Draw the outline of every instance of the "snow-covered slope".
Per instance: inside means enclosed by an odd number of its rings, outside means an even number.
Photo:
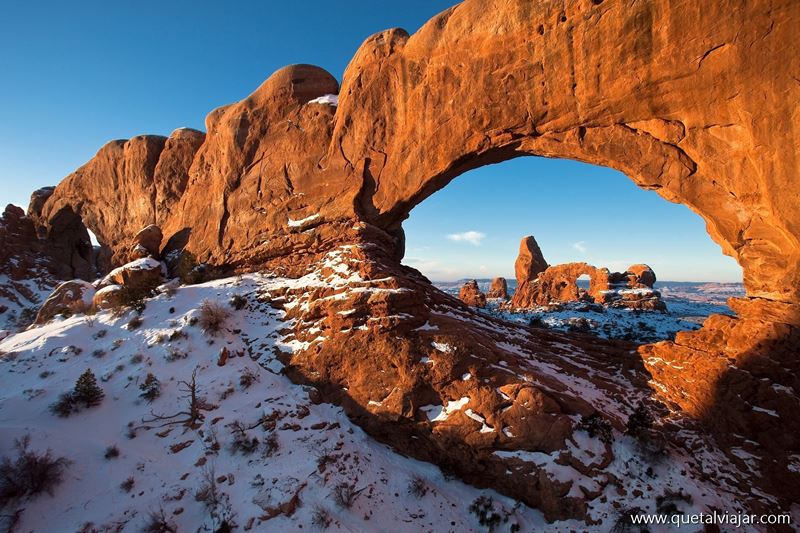
[[[226,519],[246,531],[289,531],[322,529],[327,519],[331,530],[353,531],[484,531],[468,508],[480,495],[491,497],[498,512],[509,517],[505,527],[518,522],[526,532],[545,525],[540,513],[490,491],[479,490],[443,476],[437,467],[398,455],[354,426],[337,406],[314,403],[314,389],[293,384],[281,374],[280,350],[290,351],[290,343],[282,343],[283,313],[264,303],[272,289],[290,281],[250,274],[179,289],[172,295],[161,295],[148,301],[138,327],[128,326],[135,312],[116,317],[106,311],[90,317],[78,316],[13,335],[0,343],[0,456],[13,456],[13,440],[30,434],[33,450],[49,449],[72,462],[52,496],[43,494],[2,511],[7,514],[22,508],[18,531],[140,531],[152,514],[161,512],[182,531],[214,530]],[[92,369],[106,395],[102,403],[62,419],[48,410],[62,392],[69,391],[86,368]],[[188,408],[180,381],[190,381],[195,368],[198,396],[204,400],[203,419],[194,430],[182,424],[144,423],[154,415],[171,415]],[[232,314],[219,334],[204,332],[195,320],[202,300],[220,301]],[[233,451],[234,432],[230,424],[239,421],[246,427],[246,438],[259,440],[251,454]],[[139,386],[150,372],[161,382],[161,394],[150,404],[140,397]],[[213,479],[218,496],[214,506],[196,500],[196,494]],[[349,485],[355,492],[351,507],[335,503],[339,485]],[[248,300],[238,312],[226,304],[237,293]],[[564,522],[549,530],[579,528],[584,524]],[[223,347],[231,354],[223,366],[217,366]],[[118,448],[119,457],[105,458],[109,446]],[[239,382],[244,374],[254,377],[249,387]]]

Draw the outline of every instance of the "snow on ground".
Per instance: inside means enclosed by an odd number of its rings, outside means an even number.
[[[140,326],[130,325],[134,311],[116,317],[109,312],[60,320],[7,337],[0,346],[0,456],[13,456],[14,440],[30,434],[34,450],[48,449],[72,462],[52,496],[45,494],[24,502],[19,531],[75,532],[90,523],[98,531],[141,531],[150,513],[160,511],[182,531],[212,531],[224,518],[235,522],[242,530],[265,531],[316,530],[328,518],[331,531],[483,531],[468,507],[478,496],[487,495],[527,532],[545,526],[540,513],[490,491],[477,489],[443,476],[437,467],[398,455],[351,423],[339,407],[312,403],[313,389],[291,383],[282,373],[278,353],[289,348],[281,334],[288,325],[281,312],[257,301],[258,295],[298,282],[253,274],[180,288],[172,296],[162,295],[147,301]],[[61,392],[70,391],[79,375],[91,367],[106,395],[101,404],[63,419],[48,411]],[[245,309],[234,311],[219,334],[204,333],[196,321],[200,302],[207,299],[224,303],[236,293],[249,299]],[[203,420],[196,429],[144,420],[185,410],[188,405],[180,381],[189,381],[196,368],[198,395],[204,400]],[[256,450],[249,454],[233,451],[234,424],[243,423],[247,440],[257,438]],[[161,395],[150,404],[140,397],[139,386],[150,372],[161,382]],[[217,503],[212,510],[194,497],[209,480],[216,480]],[[340,484],[351,484],[355,494],[350,508],[336,504],[334,494]],[[583,523],[567,522],[546,526],[551,531],[582,529]],[[223,347],[232,355],[222,367],[217,364]],[[112,445],[120,450],[117,458],[104,458]],[[249,388],[239,381],[246,375],[254,377]],[[128,492],[123,488],[124,482],[133,483]]]

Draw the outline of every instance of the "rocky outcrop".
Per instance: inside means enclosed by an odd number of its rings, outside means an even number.
[[[57,315],[70,315],[78,313],[84,313],[91,308],[93,299],[95,294],[95,287],[91,284],[82,280],[72,280],[60,284],[47,299],[39,310],[34,323],[38,325],[43,324],[51,320]]]
[[[475,279],[466,281],[459,291],[459,299],[469,306],[476,307],[485,307],[486,303],[486,296],[480,289]]]
[[[94,308],[98,310],[113,309],[118,309],[124,306],[126,302],[130,300],[124,287],[114,284],[108,285],[97,290],[93,298],[92,304]]]
[[[470,354],[480,354],[480,360],[523,364],[499,347],[486,348],[468,311],[451,320],[430,313],[441,297],[413,272],[399,267],[404,245],[402,222],[416,205],[467,170],[524,155],[567,158],[612,167],[668,200],[685,204],[704,219],[710,236],[741,265],[753,316],[708,319],[701,331],[641,350],[656,377],[654,394],[680,407],[710,402],[701,412],[720,417],[714,431],[729,421],[746,437],[764,441],[772,426],[763,422],[761,387],[789,391],[787,402],[797,399],[797,373],[761,372],[769,360],[796,361],[796,309],[800,299],[800,194],[796,183],[798,140],[794,128],[800,91],[794,29],[800,25],[800,6],[795,2],[713,2],[694,9],[666,1],[550,2],[468,0],[440,14],[411,36],[396,28],[367,38],[346,69],[340,89],[335,78],[320,68],[298,64],[277,71],[249,97],[208,114],[205,134],[181,130],[166,138],[147,135],[109,143],[44,199],[38,195],[29,212],[39,234],[72,277],[92,276],[85,223],[109,249],[114,266],[125,262],[130,235],[149,224],[159,224],[166,239],[165,249],[217,273],[258,269],[301,277],[340,246],[361,246],[363,283],[389,276],[378,291],[356,292],[345,301],[353,306],[331,314],[325,286],[314,290],[303,318],[324,320],[329,342],[323,349],[293,356],[289,370],[297,379],[317,382],[325,397],[340,404],[370,432],[419,457],[443,463],[454,456],[459,474],[477,484],[504,477],[508,465],[492,454],[506,438],[488,433],[470,416],[454,426],[410,435],[396,429],[417,416],[420,402],[446,406],[468,389],[487,426],[500,428],[504,397],[461,379]],[[580,498],[569,497],[567,485],[544,481],[535,467],[530,477],[496,487],[544,510],[548,518],[584,515]],[[755,451],[763,468],[747,482],[788,508],[792,500],[781,489],[790,477],[772,458],[800,454],[795,441],[780,439]],[[544,428],[604,405],[588,406],[561,383],[540,390],[564,411],[553,414],[546,399],[536,405]],[[427,317],[438,323],[461,354],[423,372],[412,364],[442,341],[412,333]],[[701,369],[704,352],[716,367],[705,384],[685,384],[683,362]],[[726,365],[726,360],[754,361],[749,377]],[[799,410],[782,409],[777,419],[794,428]],[[558,344],[576,354],[579,339],[558,337]],[[558,369],[572,364],[555,347],[551,356]],[[534,383],[543,373],[540,367],[525,367]],[[737,411],[720,404],[739,394]],[[758,351],[769,344],[786,357]],[[536,274],[528,267],[522,274],[530,285]],[[634,271],[638,283],[647,286],[648,276]],[[718,384],[721,394],[708,396],[707,388]],[[546,292],[572,291],[555,283]],[[558,279],[573,277],[562,268]],[[387,408],[376,412],[370,400]]]
[[[504,277],[495,277],[491,282],[490,287],[486,295],[487,299],[502,299],[504,300],[508,298],[508,293],[507,282]]]
[[[151,291],[163,283],[165,272],[165,267],[161,262],[149,257],[135,260],[111,271],[111,272],[96,284],[99,289],[111,285],[116,285],[123,286],[131,290],[144,292]]]
[[[34,222],[20,207],[8,205],[0,218],[0,329],[16,330],[26,327],[35,319],[36,311],[44,298],[58,283],[59,278],[69,272],[50,255],[47,243],[38,239]]]
[[[519,254],[515,263],[515,268],[517,275],[517,287],[511,300],[503,307],[513,310],[529,309],[556,303],[585,301],[639,310],[666,311],[666,305],[661,299],[660,293],[652,288],[656,280],[655,272],[647,265],[637,264],[630,267],[623,273],[611,272],[606,268],[600,268],[581,262],[546,266],[541,251],[532,235],[522,239]],[[588,290],[578,285],[578,278],[588,276],[589,282]],[[543,264],[545,269],[539,270]]]
[[[163,237],[161,229],[156,224],[151,224],[142,229],[134,236],[130,251],[131,259],[138,259],[148,257],[158,258],[160,254],[160,248]]]
[[[545,271],[549,267],[534,237],[532,236],[526,236],[521,240],[518,255],[514,265],[515,269],[515,274],[518,288],[528,282],[535,280],[541,272]]]

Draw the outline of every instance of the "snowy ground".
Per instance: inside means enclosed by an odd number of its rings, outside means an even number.
[[[492,301],[481,311],[510,321],[565,331],[576,331],[593,334],[605,338],[623,339],[638,342],[654,342],[673,338],[677,332],[700,329],[705,318],[712,314],[734,314],[726,304],[726,298],[733,296],[742,296],[744,292],[742,285],[737,283],[658,282],[655,288],[660,291],[667,306],[667,313],[609,308],[581,303],[568,303],[555,308],[542,307],[519,313],[498,310],[499,301]],[[440,289],[457,296],[459,283],[435,283]],[[479,285],[484,292],[488,287],[488,280],[482,280]],[[509,289],[513,292],[513,281]]]
[[[74,532],[79,531],[141,532],[153,513],[161,513],[181,531],[215,531],[224,520],[240,531],[487,531],[470,508],[479,497],[488,497],[502,521],[494,531],[510,531],[517,523],[523,531],[583,531],[587,524],[570,520],[547,525],[540,512],[489,490],[480,490],[442,474],[438,468],[397,454],[353,425],[339,407],[315,402],[316,390],[291,383],[282,373],[281,355],[306,346],[290,336],[290,322],[267,302],[284,287],[333,283],[314,274],[296,281],[253,274],[180,288],[147,301],[138,325],[134,310],[117,317],[107,311],[91,316],[77,316],[15,334],[0,342],[0,457],[14,457],[14,441],[30,434],[33,450],[50,450],[72,462],[52,494],[12,503],[0,512],[0,519],[22,509],[18,531]],[[589,506],[590,518],[602,521],[593,531],[609,531],[626,508],[654,512],[665,495],[681,493],[672,504],[685,512],[729,508],[741,498],[707,479],[735,479],[738,471],[698,435],[687,429],[685,438],[694,442],[692,455],[676,449],[659,462],[649,461],[632,438],[613,430],[612,462],[603,470],[614,479]],[[101,404],[61,419],[48,409],[88,367],[92,369],[106,395]],[[576,480],[572,490],[595,490],[592,479],[557,461],[558,453],[497,451],[513,469],[528,469],[534,463],[560,481]],[[203,418],[195,427],[152,420],[153,415],[171,415],[188,409],[183,382],[190,381],[194,370]],[[603,446],[581,429],[570,442],[568,451],[586,465],[601,460]],[[205,300],[219,302],[231,311],[220,333],[201,330],[198,309]],[[325,264],[340,284],[356,280],[336,251]],[[150,404],[140,397],[140,386],[150,372],[161,382],[161,395]],[[521,352],[541,376],[559,369]],[[608,400],[589,382],[584,397],[598,396],[597,406]],[[247,299],[243,309],[235,310],[227,304],[235,294]],[[237,435],[255,448],[249,453],[234,448]],[[119,451],[118,457],[106,457],[111,446]],[[220,367],[223,350],[231,355]],[[251,376],[249,387],[241,376]],[[235,422],[245,429],[237,434]],[[285,305],[300,305],[301,298]]]
[[[290,350],[281,337],[283,313],[256,300],[283,281],[251,274],[178,289],[173,296],[162,295],[147,302],[139,328],[128,329],[134,311],[117,318],[105,311],[92,317],[77,316],[8,337],[0,347],[0,456],[13,456],[13,440],[30,434],[33,450],[49,449],[72,462],[52,496],[45,494],[0,513],[24,507],[18,531],[74,532],[91,523],[85,531],[141,531],[150,513],[161,511],[183,531],[213,531],[225,517],[244,530],[267,531],[317,530],[326,516],[333,531],[484,531],[467,507],[484,494],[509,514],[509,524],[519,522],[525,532],[544,526],[541,514],[491,491],[480,490],[443,476],[437,467],[397,455],[353,425],[338,407],[310,402],[308,388],[292,384],[282,373],[277,350]],[[106,393],[102,404],[62,419],[50,413],[49,407],[89,367]],[[151,413],[169,415],[187,408],[178,381],[189,379],[196,368],[198,389],[207,406],[200,427],[192,430],[180,424],[142,423]],[[203,332],[193,319],[204,298],[225,303],[235,293],[249,299],[244,310],[232,311],[223,331],[215,336]],[[259,439],[257,449],[250,455],[232,451],[232,423],[237,420],[248,426],[247,437]],[[161,395],[149,404],[139,397],[139,386],[149,372],[161,380]],[[212,509],[195,500],[196,492],[215,478],[220,502]],[[351,484],[357,493],[350,509],[336,503],[333,494],[341,483]],[[247,389],[239,383],[244,372],[252,373],[258,380]],[[416,497],[408,488],[416,477],[426,494]],[[233,354],[224,366],[216,365],[223,346]],[[547,527],[554,532],[582,526],[576,522]],[[103,458],[110,445],[119,448],[118,458]],[[120,487],[129,478],[134,480],[129,492]]]

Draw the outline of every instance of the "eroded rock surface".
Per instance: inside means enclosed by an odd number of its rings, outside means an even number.
[[[508,291],[507,282],[504,277],[497,277],[492,280],[489,290],[486,295],[487,298],[494,299],[508,299]]]
[[[297,335],[310,345],[289,360],[296,379],[314,381],[326,398],[342,404],[367,430],[410,454],[446,465],[453,460],[465,480],[493,486],[543,509],[547,517],[584,516],[588,486],[576,497],[565,484],[542,479],[534,466],[526,479],[501,481],[509,465],[494,454],[505,442],[501,428],[525,425],[502,412],[508,399],[462,375],[480,371],[489,362],[524,365],[536,383],[544,374],[543,361],[558,369],[575,368],[575,358],[594,359],[578,336],[554,336],[551,353],[524,360],[501,339],[487,347],[483,339],[503,326],[459,310],[413,271],[399,267],[404,247],[402,223],[413,207],[469,169],[523,155],[569,158],[619,169],[642,187],[688,206],[705,219],[710,236],[742,266],[749,301],[738,318],[710,318],[700,332],[639,349],[653,377],[650,390],[645,374],[631,377],[635,391],[716,421],[707,425],[721,439],[730,428],[762,447],[749,450],[757,467],[746,483],[769,497],[774,509],[789,507],[798,476],[774,458],[800,454],[791,436],[766,443],[775,425],[757,407],[774,411],[784,428],[796,427],[799,410],[775,406],[766,387],[780,392],[785,406],[797,401],[797,326],[800,321],[800,189],[794,186],[798,172],[798,51],[794,31],[800,24],[800,3],[726,1],[687,6],[663,0],[571,3],[468,0],[438,15],[412,36],[397,28],[368,37],[344,72],[341,89],[333,76],[315,66],[295,65],[277,71],[247,98],[209,113],[205,134],[181,129],[167,138],[149,135],[111,143],[49,193],[36,196],[27,214],[71,278],[93,275],[85,223],[108,249],[112,267],[125,262],[130,235],[149,224],[159,224],[166,240],[161,252],[176,253],[217,273],[262,269],[295,277],[306,276],[331,253],[348,246],[364,282],[377,290],[352,290],[344,302],[324,300],[337,291],[322,285],[307,291],[306,308],[288,311],[300,318]],[[507,397],[532,399],[537,421],[519,450],[535,452],[569,439],[568,419],[609,406],[556,378],[524,391],[516,378],[492,377]],[[424,431],[405,431],[405,423],[422,422],[418,404],[445,406],[469,396],[464,407],[483,420],[457,415]],[[431,342],[457,347],[437,365],[419,368],[416,362],[433,354]],[[703,380],[687,384],[685,368],[714,366]],[[612,346],[613,358],[621,369],[637,364]],[[324,334],[304,332],[302,324],[322,321]],[[628,384],[618,384],[614,374],[606,381],[634,398]],[[328,341],[319,352],[311,347],[320,334]],[[439,336],[420,330],[429,320]],[[363,358],[366,348],[382,357]],[[636,278],[647,286],[644,270]]]
[[[480,289],[475,279],[466,281],[459,291],[459,298],[466,304],[473,307],[484,307],[486,304],[486,296]]]

